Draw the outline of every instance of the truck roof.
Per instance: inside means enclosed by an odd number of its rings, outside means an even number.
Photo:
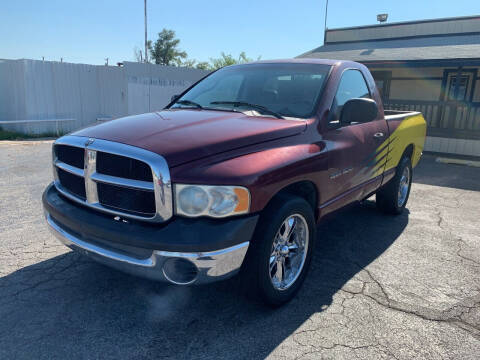
[[[316,64],[331,65],[329,66],[340,65],[346,63],[361,65],[361,64],[353,61],[343,60],[329,59],[307,58],[295,58],[291,59],[283,59],[265,60],[261,60],[247,63],[245,64],[250,64],[273,63],[297,63]],[[237,64],[240,65],[246,65],[244,64]]]

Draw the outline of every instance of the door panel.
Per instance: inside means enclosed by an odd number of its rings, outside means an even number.
[[[345,125],[340,128],[328,130],[324,134],[324,139],[327,143],[329,155],[328,183],[324,185],[323,199],[329,199],[321,205],[322,213],[328,213],[356,200],[360,200],[378,188],[381,183],[381,177],[386,160],[379,155],[379,148],[388,136],[388,127],[381,110],[376,120],[368,122],[361,122],[366,119],[358,119],[358,122]],[[342,74],[330,111],[330,126],[339,126],[343,105],[349,100],[355,98],[372,98],[372,94],[376,94],[374,88],[369,88],[362,72],[357,69],[346,69]],[[376,85],[372,82],[372,87]]]
[[[381,183],[381,174],[383,173],[384,159],[376,157],[377,151],[388,136],[388,130],[386,121],[382,119],[366,123],[355,124],[338,129],[329,131],[323,136],[329,148],[329,182],[325,187],[326,193],[324,197],[328,200],[324,207],[328,207],[328,212],[335,210],[353,201],[361,199],[378,188]]]

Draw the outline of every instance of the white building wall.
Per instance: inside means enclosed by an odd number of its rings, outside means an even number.
[[[391,80],[390,93],[390,99],[403,100],[408,100],[435,101],[439,101],[441,89],[442,80],[425,80],[421,79],[415,80],[405,80],[398,79],[394,80]]]
[[[0,120],[12,118],[14,119],[26,117],[25,98],[24,66],[23,62],[5,61],[0,60]]]
[[[480,156],[480,140],[459,139],[451,138],[431,137],[427,136],[424,148],[424,151],[444,153],[460,155],[475,156],[477,157]]]
[[[207,71],[189,68],[160,66],[151,64],[146,64],[131,62],[125,62],[124,66],[128,92],[128,114],[136,114],[159,110],[169,103],[172,96],[180,93],[204,76],[209,73]]]
[[[97,71],[97,86],[99,90],[99,100],[100,98],[98,113],[98,118],[115,118],[127,115],[128,113],[128,96],[126,75],[124,69],[119,67],[103,67],[102,71]]]
[[[124,67],[101,66],[30,60],[0,60],[0,124],[3,128],[27,133],[68,132],[94,123],[99,119],[107,119],[158,110],[162,109],[169,101],[172,95],[179,93],[209,72],[200,70],[156,65],[126,62]],[[73,119],[73,121],[52,121],[56,119]]]

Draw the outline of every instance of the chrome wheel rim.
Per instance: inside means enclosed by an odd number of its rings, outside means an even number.
[[[309,243],[309,234],[307,222],[303,216],[299,214],[293,214],[284,220],[276,234],[272,245],[269,263],[269,273],[272,284],[275,289],[280,291],[288,289],[297,279],[301,273],[304,266]]]
[[[404,204],[406,200],[410,184],[410,171],[409,167],[405,167],[402,174],[399,185],[398,192],[398,207],[402,207]]]

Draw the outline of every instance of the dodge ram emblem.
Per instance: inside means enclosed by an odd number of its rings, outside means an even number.
[[[95,140],[93,138],[89,138],[85,143],[86,148],[87,147],[92,144]]]

